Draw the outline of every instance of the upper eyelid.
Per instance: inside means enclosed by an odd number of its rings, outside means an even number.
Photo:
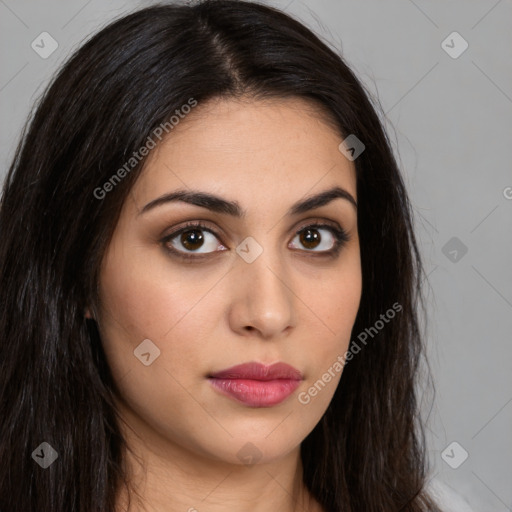
[[[324,229],[329,228],[346,232],[348,231],[341,226],[338,222],[326,219],[314,219],[300,223],[298,227],[294,228],[293,233],[295,235],[299,232],[311,226],[319,226]],[[208,221],[198,220],[196,221],[189,221],[185,223],[185,225],[166,235],[162,238],[165,240],[172,238],[180,234],[184,231],[195,228],[207,231],[218,237],[219,235],[215,229],[207,225]]]
[[[200,230],[207,231],[218,237],[219,235],[214,228],[211,228],[202,221],[195,221],[188,223],[172,232],[163,236],[163,240],[168,240],[173,238],[184,232],[195,228]]]

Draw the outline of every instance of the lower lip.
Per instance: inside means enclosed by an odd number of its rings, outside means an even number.
[[[284,379],[279,379],[266,381],[262,381],[245,379],[223,379],[209,378],[212,386],[223,394],[232,398],[250,407],[268,407],[276,405],[282,402],[291,395],[300,384],[300,380]]]

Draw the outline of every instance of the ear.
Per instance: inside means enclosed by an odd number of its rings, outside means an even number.
[[[86,308],[85,311],[85,318],[89,319],[93,319],[93,317],[91,313],[89,308]]]

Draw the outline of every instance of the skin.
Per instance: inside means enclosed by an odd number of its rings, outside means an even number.
[[[322,119],[318,107],[299,98],[267,100],[215,100],[197,106],[148,157],[146,165],[126,201],[100,271],[100,305],[86,314],[97,319],[107,359],[119,390],[118,405],[128,446],[127,465],[130,482],[141,502],[133,501],[129,511],[218,511],[265,512],[269,510],[318,512],[323,510],[303,486],[300,444],[323,416],[341,376],[341,371],[306,405],[297,400],[300,392],[307,391],[347,349],[359,305],[362,281],[356,207],[340,197],[319,208],[290,217],[286,213],[293,203],[338,185],[357,199],[355,166],[337,149],[343,137]],[[302,372],[304,379],[297,390],[283,402],[271,407],[248,407],[212,389],[207,374],[250,361],[288,363]],[[207,192],[238,203],[248,213],[241,219],[179,201],[162,204],[141,214],[143,207],[154,199],[180,188]],[[203,230],[204,244],[194,252],[175,238],[173,248],[189,254],[201,252],[207,256],[190,264],[167,253],[161,239],[189,221],[203,221],[216,235]],[[319,228],[322,246],[304,246],[296,230],[321,220],[338,223],[349,235],[337,257],[318,256],[319,252],[331,249],[335,240],[328,229]],[[147,367],[134,355],[134,349],[147,338],[159,348],[161,354]],[[264,250],[252,263],[248,263],[234,251],[250,235]],[[259,460],[248,466],[236,455],[247,442],[257,447]],[[127,510],[125,491],[119,492],[118,511]]]

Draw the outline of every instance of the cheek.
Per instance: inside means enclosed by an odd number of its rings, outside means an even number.
[[[303,350],[308,353],[309,379],[309,384],[319,379],[330,369],[331,373],[329,386],[330,392],[321,393],[324,395],[333,394],[341,375],[338,361],[339,356],[343,357],[349,346],[353,327],[359,308],[362,291],[362,276],[358,253],[350,255],[340,268],[339,272],[331,273],[324,279],[315,280],[309,283],[316,282],[314,288],[310,287],[307,296],[305,289],[301,295],[307,297],[307,303],[311,311],[310,331],[315,342],[308,341]],[[337,368],[332,369],[335,363]]]
[[[135,257],[107,259],[102,269],[101,288],[102,305],[99,325],[104,351],[115,382],[124,400],[141,417],[149,419],[158,430],[172,429],[186,430],[179,418],[189,415],[201,417],[204,413],[196,402],[190,399],[190,394],[199,395],[197,374],[204,365],[204,350],[208,340],[208,318],[218,315],[207,300],[204,305],[199,299],[213,286],[210,278],[194,284],[197,280],[183,278],[184,272],[176,273],[176,278],[170,278],[168,268],[165,280],[159,267],[141,264]],[[154,346],[145,342],[149,350],[151,363],[146,366],[134,353],[144,340],[149,339]],[[153,353],[159,355],[153,360]]]
[[[209,338],[208,333],[211,326],[209,320],[217,317],[221,314],[213,309],[215,305],[206,299],[201,301],[219,278],[214,275],[203,275],[201,279],[191,276],[190,271],[170,271],[170,265],[162,265],[161,258],[150,260],[147,254],[133,252],[129,258],[119,252],[112,251],[106,259],[102,268],[100,293],[101,297],[100,334],[109,363],[118,376],[122,376],[128,371],[141,365],[132,352],[145,340],[149,339],[160,351],[158,365],[165,364],[166,368],[174,374],[183,375],[202,351]]]
[[[358,253],[349,255],[337,271],[318,275],[316,279],[312,279],[305,283],[309,288],[303,290],[302,296],[306,297],[306,302],[321,324],[325,342],[327,347],[339,346],[340,342],[348,342],[359,307],[362,291],[362,275]]]

